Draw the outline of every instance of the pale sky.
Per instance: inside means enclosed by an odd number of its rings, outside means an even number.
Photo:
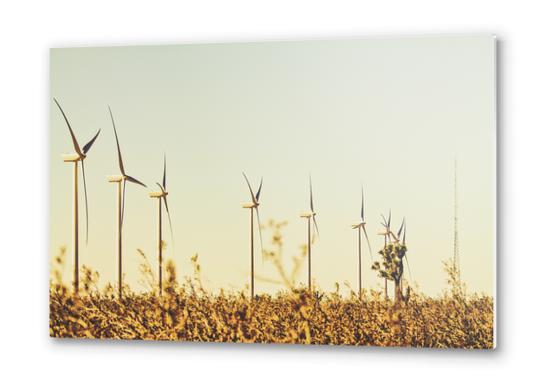
[[[114,136],[106,105],[113,109],[127,173],[147,183],[150,189],[128,184],[124,230],[124,267],[127,283],[139,291],[138,247],[146,253],[156,271],[156,201],[147,195],[161,178],[163,153],[167,153],[169,201],[175,237],[175,253],[170,245],[164,255],[176,261],[179,277],[193,274],[189,258],[198,252],[205,287],[239,290],[249,282],[249,212],[240,206],[250,199],[241,171],[245,171],[254,185],[264,176],[260,213],[262,219],[288,220],[284,233],[286,268],[291,268],[290,257],[300,254],[300,245],[306,242],[306,221],[298,215],[308,208],[308,175],[312,174],[316,212],[321,236],[313,248],[312,272],[317,285],[326,290],[334,290],[334,283],[347,281],[357,289],[357,236],[349,226],[358,219],[362,184],[365,190],[367,227],[375,259],[382,244],[380,214],[392,209],[392,225],[396,231],[404,215],[408,224],[408,255],[413,278],[423,292],[436,296],[446,285],[442,262],[453,256],[453,162],[457,157],[459,184],[459,241],[462,276],[470,292],[493,294],[495,249],[495,41],[491,35],[352,39],[348,40],[58,49],[51,49],[51,255],[56,255],[63,244],[69,250],[64,280],[71,279],[72,166],[62,162],[61,154],[74,152],[68,130],[52,98],[57,97],[69,118],[81,145],[87,142],[99,127],[103,130],[85,162],[90,208],[90,236],[88,246],[84,245],[84,217],[82,183],[80,197],[80,262],[100,272],[102,283],[115,281],[115,185],[107,182],[106,175],[119,174]],[[363,286],[381,289],[382,282],[371,269],[368,249],[364,247]],[[263,263],[256,245],[256,275],[275,278],[276,273],[270,261]],[[256,292],[274,292],[278,286],[256,281]],[[269,247],[270,233],[263,231],[264,247]],[[299,282],[306,282],[306,267],[299,275]],[[171,242],[165,219],[164,239]]]

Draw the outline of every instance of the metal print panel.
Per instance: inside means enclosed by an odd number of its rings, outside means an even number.
[[[388,346],[486,349],[495,347],[495,209],[496,181],[495,38],[485,35],[350,39],[345,40],[52,49],[50,53],[51,205],[50,336],[60,338],[81,338]]]

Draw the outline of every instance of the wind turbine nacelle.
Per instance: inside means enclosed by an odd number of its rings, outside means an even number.
[[[312,218],[314,214],[315,213],[309,212],[304,212],[300,214],[300,217],[303,218]]]
[[[119,182],[123,181],[124,177],[121,175],[110,175],[112,176],[107,176],[108,183],[109,182]]]
[[[356,223],[351,225],[352,229],[357,229],[361,227],[362,225],[362,223]]]
[[[62,158],[64,162],[76,162],[85,158],[83,156],[82,158],[79,154],[75,153],[73,154],[64,154],[63,153]]]
[[[258,204],[253,203],[252,201],[251,203],[247,203],[242,205],[243,208],[254,208],[258,206]]]
[[[160,191],[158,192],[150,192],[149,195],[152,198],[159,198],[169,195],[167,194],[169,193]]]

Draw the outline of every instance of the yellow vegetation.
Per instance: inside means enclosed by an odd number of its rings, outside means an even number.
[[[101,292],[97,286],[98,274],[87,268],[83,269],[83,288],[79,296],[74,296],[61,280],[58,268],[62,266],[65,250],[54,258],[50,291],[50,333],[51,337],[68,338],[132,339],[226,342],[398,346],[453,348],[493,348],[493,299],[486,296],[467,296],[456,278],[454,269],[447,264],[450,289],[439,298],[434,299],[412,290],[405,301],[395,304],[376,291],[364,291],[361,299],[353,294],[347,299],[336,293],[310,292],[293,287],[273,296],[265,295],[258,296],[252,301],[243,292],[211,294],[201,286],[200,271],[196,255],[192,259],[196,276],[181,286],[176,279],[175,264],[167,262],[164,296],[160,299],[154,289],[144,293],[134,293],[126,286],[126,294],[120,302],[115,296],[113,286],[109,285]],[[282,274],[289,285],[296,282],[282,269]],[[142,273],[152,273],[147,266],[141,266]],[[152,277],[145,277],[148,284],[154,283]],[[281,239],[276,237],[274,241],[280,245]],[[277,252],[271,258],[277,259]]]

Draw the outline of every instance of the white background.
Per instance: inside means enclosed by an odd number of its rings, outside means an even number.
[[[535,1],[340,1],[170,1],[94,1],[87,2],[65,1],[3,3],[0,7],[0,161],[1,171],[0,206],[2,249],[0,265],[0,366],[0,375],[3,381],[88,381],[120,379],[124,382],[159,380],[201,381],[208,378],[218,381],[228,378],[256,381],[307,381],[309,377],[324,381],[337,381],[341,378],[370,381],[439,381],[513,379],[530,372],[538,375],[542,312],[537,291],[542,256],[538,239],[541,207],[542,99],[541,10]],[[350,348],[121,342],[57,341],[48,338],[48,162],[48,47],[62,46],[293,39],[429,33],[468,33],[493,32],[499,37],[500,96],[499,169],[499,344],[497,350],[481,352]]]

